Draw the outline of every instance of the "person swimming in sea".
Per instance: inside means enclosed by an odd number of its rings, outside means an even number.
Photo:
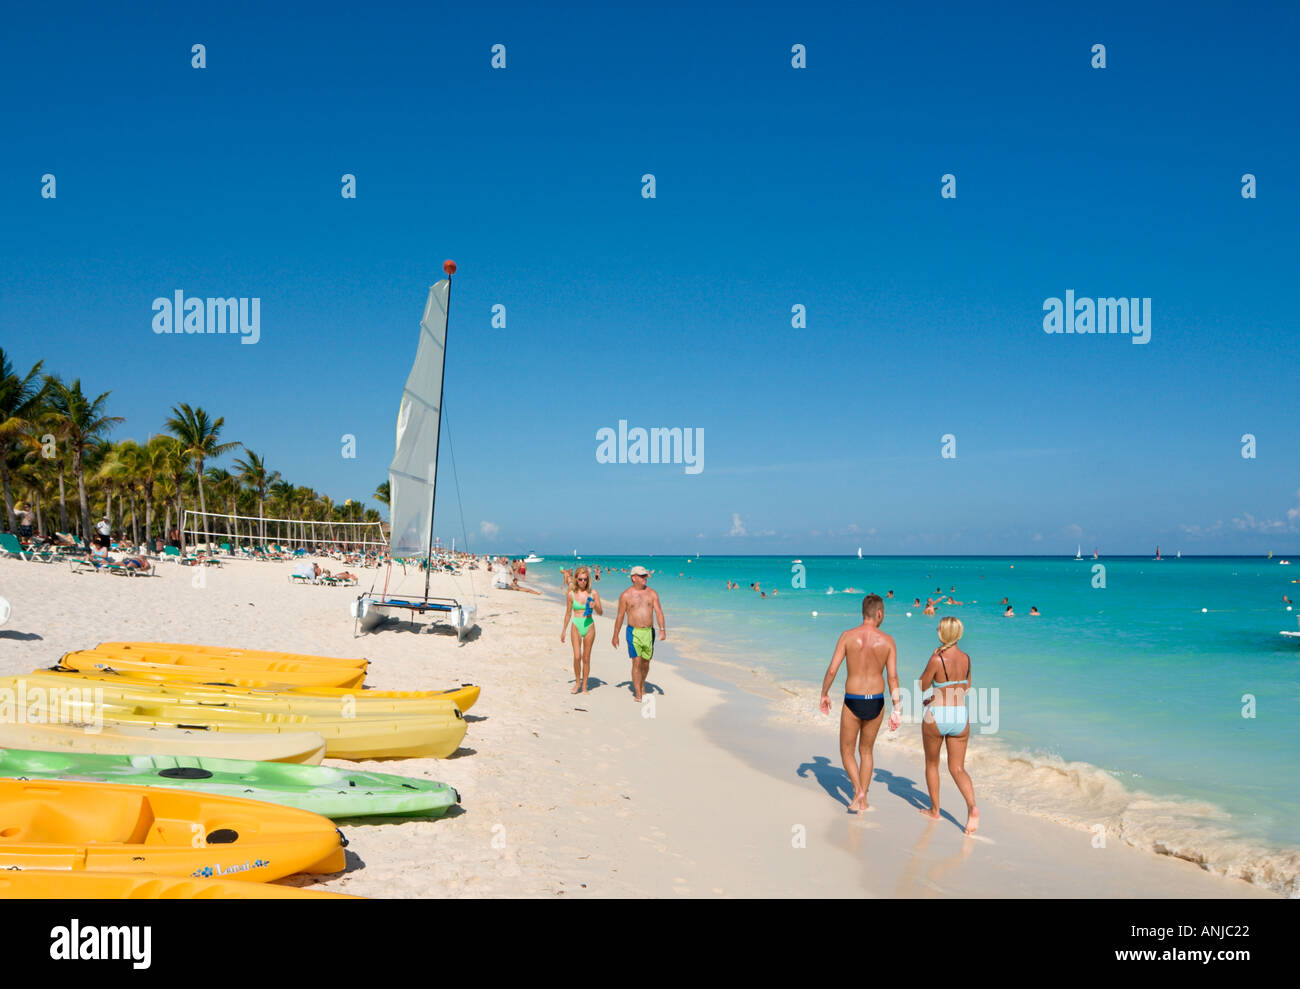
[[[841,713],[839,735],[842,762],[854,790],[848,810],[860,813],[868,810],[867,793],[874,770],[873,747],[883,719],[885,676],[888,676],[892,710],[890,722],[891,729],[896,728],[900,720],[900,694],[897,670],[897,651],[894,639],[879,629],[884,617],[883,599],[873,593],[864,598],[862,604],[863,623],[840,634],[824,680],[820,700],[820,712],[829,716],[831,708],[829,693],[841,664],[847,662],[845,693]]]
[[[925,775],[931,806],[921,814],[934,821],[940,818],[940,780],[939,771],[940,751],[946,744],[949,771],[967,805],[966,835],[975,834],[979,824],[979,811],[976,805],[972,782],[964,766],[970,730],[966,697],[971,685],[971,659],[957,645],[964,632],[962,621],[946,615],[937,625],[940,645],[932,654],[919,681],[922,691],[934,690],[932,697],[924,702],[926,710],[922,720],[922,738],[925,755]]]
[[[1031,606],[1031,609],[1029,613],[1030,616],[1040,616],[1040,613],[1036,606]]]
[[[564,621],[559,641],[564,641],[567,631],[573,650],[575,682],[572,693],[587,693],[591,654],[595,636],[593,614],[603,615],[603,606],[598,593],[593,589],[590,571],[587,566],[580,566],[575,570],[566,595]]]
[[[1004,613],[1004,617],[1016,617],[1012,606],[1009,603]]]
[[[936,613],[934,600],[932,598],[928,598],[924,609],[923,614],[927,616],[934,616]]]

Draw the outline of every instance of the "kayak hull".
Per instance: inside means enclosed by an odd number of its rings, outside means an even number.
[[[379,815],[440,817],[460,800],[456,789],[442,783],[393,775],[344,770],[332,767],[294,765],[214,758],[136,755],[121,756],[0,749],[0,779],[67,779],[129,785],[153,786],[264,801],[308,811],[330,818],[358,817]]]
[[[301,810],[249,800],[178,790],[88,782],[0,779],[0,869],[44,869],[231,879],[266,882],[300,872],[341,872],[345,863],[341,836],[330,820]]]
[[[107,719],[100,724],[0,724],[0,748],[31,749],[62,752],[119,755],[142,754],[219,757],[300,764],[319,764],[326,753],[325,740],[317,733],[303,730],[280,733],[218,733],[117,723]]]

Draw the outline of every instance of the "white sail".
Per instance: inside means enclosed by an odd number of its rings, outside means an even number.
[[[389,469],[391,530],[389,546],[392,557],[424,556],[429,549],[437,468],[437,451],[441,412],[443,370],[445,355],[449,280],[443,279],[430,288],[421,324],[416,357],[403,391],[397,422],[395,454]]]

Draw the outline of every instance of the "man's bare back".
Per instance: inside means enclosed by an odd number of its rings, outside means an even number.
[[[840,634],[825,677],[820,702],[821,713],[829,715],[831,708],[829,693],[842,663],[847,663],[845,698],[840,720],[840,748],[845,770],[853,789],[853,796],[848,805],[851,811],[861,812],[869,809],[866,796],[874,768],[873,746],[883,718],[886,671],[893,710],[890,720],[891,730],[897,728],[900,696],[897,668],[897,652],[894,638],[878,628],[884,617],[883,600],[874,594],[863,599],[863,623]]]
[[[864,694],[878,694],[884,691],[884,671],[891,654],[896,656],[896,645],[893,637],[882,631],[873,624],[863,624],[847,630],[841,634],[837,650],[843,647],[847,669],[845,693]]]

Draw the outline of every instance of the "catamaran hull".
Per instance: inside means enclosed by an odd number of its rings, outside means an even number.
[[[477,605],[449,601],[446,606],[434,608],[417,604],[408,606],[406,602],[378,602],[366,595],[362,595],[350,604],[350,614],[355,619],[360,630],[367,633],[374,631],[389,616],[385,613],[391,609],[399,612],[405,610],[413,614],[434,611],[445,617],[447,623],[454,627],[460,642],[476,626]]]

